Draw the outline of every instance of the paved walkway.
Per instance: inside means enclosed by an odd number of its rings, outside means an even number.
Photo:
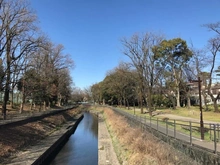
[[[119,165],[119,163],[115,152],[113,147],[111,138],[107,129],[106,124],[102,115],[103,114],[99,114],[98,132],[98,154],[99,156],[98,165]]]

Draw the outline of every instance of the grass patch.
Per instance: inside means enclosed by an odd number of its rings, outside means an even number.
[[[196,119],[200,119],[200,111],[199,106],[191,106],[191,108],[190,109],[183,107],[185,108],[178,108],[174,110],[173,109],[165,108],[157,108],[156,110],[166,114],[172,114],[180,116],[193,118]],[[213,111],[214,110],[210,108],[210,111],[205,111],[203,108],[203,120],[206,120],[216,122],[220,122],[220,113],[217,113]],[[140,109],[136,107],[134,111],[134,108],[132,107],[130,107],[129,110],[127,108],[123,107],[117,107],[117,108],[127,112],[131,114],[134,114],[138,116],[149,116],[149,113],[141,114]],[[145,113],[147,111],[145,107],[144,110]]]

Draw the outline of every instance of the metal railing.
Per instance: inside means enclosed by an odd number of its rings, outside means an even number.
[[[191,145],[208,149],[209,151],[213,153],[213,152],[217,154],[220,150],[220,146],[218,143],[220,139],[220,124],[208,123],[204,123],[204,128],[203,130],[205,135],[205,139],[201,141],[201,134],[200,123],[198,122],[188,121],[178,120],[174,120],[166,118],[161,119],[153,117],[136,115],[131,114],[119,109],[110,107],[113,109],[113,110],[120,114],[137,122],[141,125],[143,124],[153,130],[161,133],[166,135],[166,136],[170,137],[187,142]]]

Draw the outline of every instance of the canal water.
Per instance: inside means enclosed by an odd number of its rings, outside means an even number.
[[[51,163],[51,165],[97,165],[98,163],[98,118],[92,114],[91,114],[85,111],[83,120],[80,122],[74,134],[70,137],[68,141],[55,158]]]

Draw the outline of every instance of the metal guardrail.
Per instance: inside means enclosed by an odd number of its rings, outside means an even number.
[[[208,123],[204,123],[205,139],[204,141],[200,140],[199,135],[201,130],[199,126],[201,124],[198,122],[187,121],[177,120],[171,120],[167,118],[161,119],[153,117],[146,117],[148,116],[143,117],[131,114],[119,109],[111,107],[111,109],[124,116],[128,118],[132,119],[141,124],[143,124],[151,129],[155,129],[154,130],[166,135],[166,136],[170,137],[187,142],[191,145],[207,149],[211,152],[217,154],[220,150],[220,145],[219,147],[218,143],[220,140],[220,125],[218,124]]]

